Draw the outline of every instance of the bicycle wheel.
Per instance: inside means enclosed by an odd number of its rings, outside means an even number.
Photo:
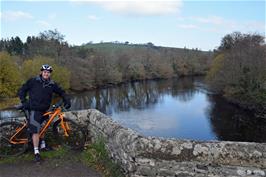
[[[76,150],[80,150],[84,148],[84,146],[86,139],[86,135],[84,129],[79,125],[75,122],[67,118],[64,118],[64,124],[67,129],[67,132],[69,136],[65,136],[65,134],[63,128],[59,125],[61,125],[60,122],[61,120],[56,121],[53,126],[53,132],[58,142],[62,145],[68,148],[69,149]]]
[[[16,129],[17,129],[23,126],[23,124],[19,122],[13,121],[11,122],[5,122],[1,124],[0,125],[0,157],[4,157],[17,156],[25,152],[27,148],[27,143],[21,144],[13,144],[9,142],[9,139],[16,133]],[[17,140],[18,139],[23,138],[23,139],[27,138],[27,131],[25,127],[20,133],[16,135]],[[16,140],[15,138],[14,140]]]

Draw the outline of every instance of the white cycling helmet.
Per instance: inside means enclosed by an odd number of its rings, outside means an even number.
[[[49,64],[46,64],[42,65],[42,66],[40,70],[43,71],[44,70],[52,72],[53,71],[52,66],[48,65]]]

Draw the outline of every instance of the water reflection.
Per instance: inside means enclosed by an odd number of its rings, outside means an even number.
[[[261,119],[255,118],[252,112],[247,111],[240,109],[233,105],[228,103],[228,102],[219,96],[215,95],[209,95],[209,100],[212,104],[208,111],[208,115],[212,125],[212,129],[218,137],[218,139],[223,140],[233,141],[266,142],[266,119]]]
[[[242,141],[249,141],[266,142],[266,124],[265,120],[258,120],[254,118],[253,114],[228,103],[219,96],[208,93],[203,77],[186,77],[188,78],[151,81],[134,82],[108,88],[95,90],[72,95],[72,110],[77,110],[95,108],[111,116],[115,120],[123,125],[131,128],[145,135],[202,140],[219,140]],[[7,113],[0,112],[1,117],[6,117]]]
[[[136,109],[145,109],[151,107],[160,102],[165,95],[170,95],[182,102],[186,102],[192,99],[194,94],[199,91],[195,88],[198,86],[194,84],[194,80],[203,80],[199,78],[197,79],[191,78],[183,78],[179,80],[175,79],[164,80],[150,81],[146,81],[134,82],[126,84],[122,84],[118,86],[105,89],[97,90],[86,92],[80,94],[76,94],[72,99],[73,106],[72,109],[75,110],[82,109],[95,108],[111,116],[113,112],[126,111],[133,108]]]
[[[0,111],[0,120],[6,118],[11,118],[22,117],[24,114],[21,112],[14,110],[2,110],[4,111]]]

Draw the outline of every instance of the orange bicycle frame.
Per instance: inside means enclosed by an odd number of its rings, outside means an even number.
[[[42,138],[44,138],[45,133],[55,118],[57,116],[58,116],[58,120],[60,120],[60,124],[64,131],[64,135],[67,136],[69,136],[68,132],[69,128],[68,124],[65,122],[64,121],[64,117],[60,107],[58,108],[57,108],[53,111],[46,112],[43,116],[49,116],[49,120],[47,122],[42,128],[39,133],[39,137]],[[27,122],[24,122],[23,126],[19,127],[16,131],[16,132],[9,140],[10,143],[13,144],[24,144],[28,143],[28,138],[16,138],[17,135],[27,126]]]
[[[22,127],[17,128],[16,133],[14,135],[13,134],[9,140],[10,143],[13,144],[24,144],[28,142],[28,138],[24,138],[16,139],[16,141],[14,140],[19,133],[25,128],[26,128],[27,124],[27,122],[24,122]]]

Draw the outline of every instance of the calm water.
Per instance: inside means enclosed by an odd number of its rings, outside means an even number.
[[[202,140],[219,140],[242,141],[247,141],[266,142],[266,120],[256,119],[252,113],[243,110],[227,102],[219,96],[213,94],[208,92],[202,78],[198,77],[196,78],[187,78],[151,81],[135,82],[109,88],[96,90],[73,95],[72,100],[72,110],[77,110],[91,108],[95,108],[109,115],[115,120],[126,127],[132,128],[144,135]],[[0,117],[16,116],[16,112],[5,111],[1,113]]]

